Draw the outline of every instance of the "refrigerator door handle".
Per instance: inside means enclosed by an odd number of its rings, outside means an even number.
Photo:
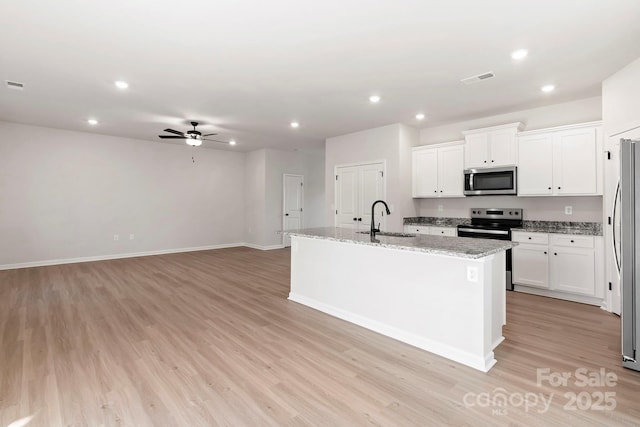
[[[620,190],[620,178],[618,178],[614,199],[612,210],[612,244],[616,266],[619,275],[621,269],[621,265],[620,258],[618,252],[616,237],[616,217],[618,213],[618,201]]]

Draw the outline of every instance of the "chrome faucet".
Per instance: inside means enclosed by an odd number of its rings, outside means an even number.
[[[370,234],[373,238],[374,237],[376,232],[380,232],[379,228],[380,224],[378,224],[378,228],[375,227],[375,208],[376,204],[380,203],[384,204],[386,211],[387,215],[390,215],[390,211],[388,206],[386,202],[382,200],[377,200],[372,204],[371,211],[371,223]]]

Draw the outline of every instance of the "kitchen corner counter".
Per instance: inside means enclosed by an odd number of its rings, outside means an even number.
[[[572,222],[550,221],[531,221],[525,220],[521,228],[512,228],[512,231],[533,232],[549,233],[596,236],[602,236],[602,224],[597,222]]]
[[[517,243],[509,241],[493,240],[458,237],[450,237],[426,235],[413,235],[409,237],[386,236],[377,234],[374,240],[368,233],[360,233],[352,229],[328,227],[304,229],[293,232],[288,232],[289,235],[294,236],[328,240],[361,245],[377,246],[386,248],[420,252],[437,255],[442,255],[462,258],[475,259],[481,258],[513,248]]]

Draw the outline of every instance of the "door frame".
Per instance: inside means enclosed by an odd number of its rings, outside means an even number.
[[[300,228],[303,228],[304,214],[304,175],[298,174],[284,173],[282,177],[282,208],[281,212],[282,230],[285,230],[286,196],[286,177],[299,177],[301,181],[301,208],[302,210],[300,214]],[[282,244],[284,248],[286,241],[286,236],[283,232],[282,237]]]
[[[386,159],[382,159],[378,160],[374,160],[362,162],[339,164],[334,165],[334,172],[333,176],[336,177],[338,173],[337,169],[340,168],[347,167],[362,166],[381,163],[382,164],[383,178],[383,189],[384,197],[386,200],[387,192],[387,163]],[[334,179],[334,202],[332,211],[334,219],[334,227],[337,227],[337,211],[336,213],[338,202],[337,179]]]

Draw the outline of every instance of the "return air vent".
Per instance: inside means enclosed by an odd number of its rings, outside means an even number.
[[[19,82],[6,80],[6,86],[10,89],[19,90],[23,90],[24,88],[24,84]]]
[[[486,80],[496,77],[494,76],[496,75],[492,72],[487,72],[481,74],[462,79],[461,82],[468,85],[468,84],[472,84]]]

